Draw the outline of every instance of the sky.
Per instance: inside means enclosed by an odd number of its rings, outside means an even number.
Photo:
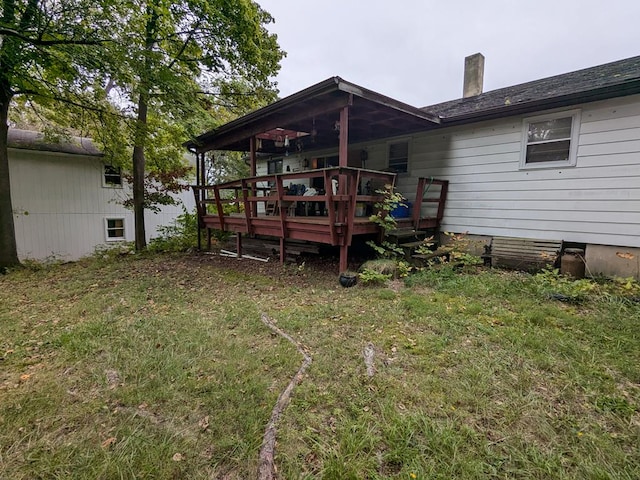
[[[464,57],[479,52],[485,56],[484,91],[518,84],[634,56],[640,55],[640,0],[483,0],[256,0],[276,20],[268,29],[277,34],[280,47],[287,52],[276,80],[282,98],[333,76],[339,76],[346,80],[417,107],[422,107],[462,97]]]

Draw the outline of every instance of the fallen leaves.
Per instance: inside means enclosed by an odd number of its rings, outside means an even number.
[[[209,427],[209,420],[210,418],[208,414],[207,416],[203,417],[198,423],[199,426],[202,431],[206,431]]]
[[[113,447],[117,441],[117,438],[115,437],[110,437],[106,439],[106,440],[102,442],[101,447],[104,449],[109,449]]]

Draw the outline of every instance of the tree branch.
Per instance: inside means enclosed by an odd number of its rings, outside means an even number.
[[[17,38],[25,42],[35,46],[73,45],[98,45],[112,41],[112,39],[99,39],[95,40],[81,39],[57,39],[47,40],[36,38],[32,38],[24,35],[13,29],[4,27],[0,27],[0,35]]]
[[[202,22],[202,19],[200,19],[184,41],[180,49],[171,62],[168,67],[170,70],[180,58],[186,49],[194,34],[197,30],[199,26]]]

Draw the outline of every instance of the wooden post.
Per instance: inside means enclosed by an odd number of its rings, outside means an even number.
[[[341,109],[340,114],[340,126],[339,149],[339,167],[348,167],[348,133],[349,111],[349,106],[346,106]]]
[[[340,126],[339,149],[339,167],[348,167],[348,133],[349,111],[349,106],[344,106],[340,112]],[[347,182],[347,175],[338,175],[338,195],[344,195],[348,193]],[[338,221],[345,222],[346,210],[345,202],[341,201],[338,204]]]
[[[339,269],[341,273],[347,270],[348,266],[348,245],[345,244],[340,246],[340,265]]]
[[[280,240],[280,263],[283,264],[285,263],[286,256],[285,247],[285,241],[284,237],[281,237]]]
[[[250,175],[253,177],[257,175],[256,158],[256,138],[257,137],[253,136],[250,139]]]
[[[441,190],[438,207],[437,213],[436,217],[438,221],[438,226],[444,215],[444,210],[448,192],[449,181],[444,179],[441,183]]]
[[[256,160],[256,137],[251,135],[250,142],[250,173],[251,177],[255,177],[257,173]],[[256,218],[257,215],[257,202],[252,202],[251,207],[251,215]],[[251,196],[254,197],[256,196],[256,184],[253,180],[251,188]]]
[[[205,186],[206,184],[205,163],[205,152],[200,153],[200,173],[201,177],[199,182],[201,186]],[[204,189],[203,192],[204,194]]]
[[[237,232],[236,243],[237,257],[240,258],[242,257],[242,237],[240,232]]]

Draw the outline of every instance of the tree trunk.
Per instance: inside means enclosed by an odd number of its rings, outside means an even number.
[[[138,117],[136,123],[136,132],[135,143],[133,151],[133,206],[135,226],[135,248],[137,252],[146,249],[146,238],[144,212],[145,210],[144,202],[145,192],[144,180],[145,172],[145,147],[147,135],[147,127],[148,95],[146,91],[140,94],[138,105]]]
[[[11,97],[8,88],[3,88],[0,85],[0,273],[8,267],[14,266],[19,264],[16,241],[10,187],[10,176],[8,158],[8,114]]]
[[[135,227],[135,246],[137,252],[146,249],[146,239],[144,213],[145,207],[144,203],[145,191],[145,151],[148,134],[147,127],[148,106],[151,88],[149,82],[151,65],[149,57],[153,49],[159,17],[156,7],[155,2],[151,0],[146,4],[146,10],[148,17],[145,27],[145,51],[146,55],[141,76],[140,91],[138,102],[138,113],[135,132],[135,140],[133,152],[133,204]]]

